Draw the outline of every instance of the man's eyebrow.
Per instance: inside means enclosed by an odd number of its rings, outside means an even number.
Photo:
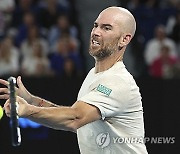
[[[110,24],[102,24],[102,26],[106,27],[106,26],[110,27],[114,27]],[[98,23],[96,22],[94,22],[94,25],[98,25]]]
[[[105,26],[112,27],[112,25],[108,24],[102,24],[102,26],[104,26],[107,27]]]

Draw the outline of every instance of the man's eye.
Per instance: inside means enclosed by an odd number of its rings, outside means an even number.
[[[94,28],[97,28],[99,26],[96,24],[94,24]]]
[[[112,30],[108,27],[103,28],[107,31]]]

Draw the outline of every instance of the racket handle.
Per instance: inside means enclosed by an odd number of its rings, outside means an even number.
[[[21,143],[21,137],[19,124],[18,120],[18,116],[14,117],[16,116],[14,115],[12,116],[11,117],[10,123],[11,125],[11,132],[12,142],[12,146],[19,146]]]
[[[17,108],[16,95],[15,91],[16,79],[14,77],[10,77],[8,80],[9,82],[10,98],[10,104],[11,110],[10,115],[11,113],[10,118],[10,126],[11,132],[12,146],[19,146],[21,143],[21,137],[19,123],[18,119],[19,119],[17,112],[18,112]]]

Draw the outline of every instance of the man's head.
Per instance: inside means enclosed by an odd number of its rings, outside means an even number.
[[[91,55],[97,59],[95,60],[101,60],[106,58],[114,53],[122,51],[122,55],[124,52],[126,47],[131,40],[135,33],[136,28],[136,24],[135,20],[133,16],[128,10],[121,7],[108,7],[100,13],[95,22],[94,21],[94,26],[91,33],[90,46],[90,50],[89,48],[90,55]]]

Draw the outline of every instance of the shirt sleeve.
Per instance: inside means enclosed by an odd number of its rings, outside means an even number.
[[[107,79],[102,79],[97,81],[91,88],[90,92],[79,99],[79,100],[87,103],[97,107],[100,110],[101,116],[103,120],[107,117],[111,117],[116,115],[120,112],[122,112],[124,108],[127,104],[129,99],[129,87],[128,83],[124,80],[118,77],[107,77]]]

